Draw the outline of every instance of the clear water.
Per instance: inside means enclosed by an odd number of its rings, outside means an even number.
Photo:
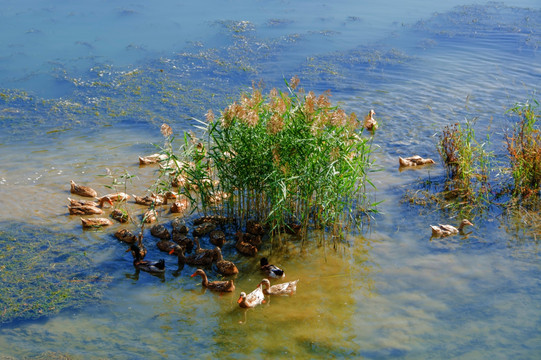
[[[503,114],[510,106],[538,95],[540,84],[541,10],[537,1],[479,3],[387,0],[378,2],[260,1],[248,3],[233,0],[202,3],[124,1],[58,2],[6,0],[0,13],[0,104],[0,219],[3,224],[31,224],[73,234],[86,257],[113,280],[100,288],[101,301],[35,320],[17,320],[0,326],[0,354],[7,358],[35,357],[50,352],[83,359],[186,358],[510,358],[533,359],[541,357],[541,297],[538,234],[513,229],[497,209],[476,219],[471,235],[442,241],[430,240],[429,223],[457,222],[441,212],[410,207],[400,202],[405,190],[416,187],[416,181],[442,175],[440,166],[415,171],[398,172],[397,156],[417,154],[437,159],[436,136],[446,124],[476,118],[476,134],[490,134],[492,151],[504,157],[503,135],[511,120]],[[81,231],[79,219],[66,214],[69,180],[92,184],[102,193],[111,180],[100,176],[109,170],[137,175],[128,192],[140,194],[154,181],[152,169],[137,167],[137,156],[155,152],[152,143],[160,143],[159,125],[166,120],[178,133],[194,128],[192,117],[201,118],[209,107],[217,112],[255,81],[281,87],[292,75],[299,75],[303,87],[320,92],[331,89],[332,100],[361,115],[373,107],[381,126],[374,139],[376,163],[384,169],[372,176],[377,188],[370,196],[385,201],[375,222],[337,249],[318,245],[316,232],[302,249],[296,241],[278,251],[265,248],[261,251],[287,270],[287,280],[300,279],[296,296],[274,299],[259,308],[244,311],[235,303],[240,291],[251,290],[261,279],[256,260],[239,257],[229,243],[223,253],[240,267],[236,293],[222,296],[202,291],[198,282],[188,276],[195,270],[187,266],[180,275],[174,275],[174,259],[166,258],[170,266],[163,279],[134,271],[129,254],[108,232]],[[164,256],[149,245],[149,258]]]

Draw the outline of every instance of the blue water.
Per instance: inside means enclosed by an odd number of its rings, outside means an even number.
[[[419,188],[418,181],[441,178],[444,170],[439,165],[418,171],[398,171],[397,157],[417,154],[437,159],[437,136],[447,124],[474,119],[477,136],[490,138],[489,149],[505,162],[504,134],[515,120],[504,113],[516,103],[539,97],[541,74],[541,10],[537,1],[490,2],[434,1],[323,2],[317,1],[212,1],[203,3],[124,1],[57,2],[5,0],[0,15],[0,221],[7,229],[22,223],[70,234],[78,240],[71,245],[112,281],[100,287],[101,300],[34,320],[16,319],[0,326],[0,355],[11,358],[63,355],[73,358],[157,359],[164,358],[457,358],[538,359],[541,355],[541,275],[537,224],[528,227],[529,216],[507,218],[499,208],[477,216],[470,236],[431,241],[428,224],[457,222],[452,211],[412,207],[400,202],[406,191]],[[381,171],[370,175],[376,187],[368,196],[383,201],[373,222],[338,250],[316,246],[317,233],[311,233],[306,250],[296,243],[277,252],[263,251],[287,269],[288,279],[300,278],[298,294],[243,313],[236,304],[238,293],[258,282],[257,259],[245,259],[227,246],[223,255],[237,262],[241,272],[237,280],[237,291],[231,297],[201,293],[199,283],[188,276],[195,270],[188,267],[177,277],[169,270],[163,279],[135,273],[128,253],[108,232],[83,232],[77,219],[66,214],[69,179],[90,183],[104,193],[111,179],[102,177],[108,169],[137,175],[129,193],[143,193],[154,179],[152,170],[137,167],[137,156],[152,153],[162,138],[158,126],[167,121],[177,134],[194,129],[194,118],[202,118],[208,108],[217,113],[255,82],[280,87],[295,74],[304,88],[319,93],[331,89],[332,101],[361,115],[374,108],[380,127],[374,138],[374,158]],[[149,245],[149,257],[164,256]]]

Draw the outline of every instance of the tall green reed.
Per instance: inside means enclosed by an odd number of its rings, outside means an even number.
[[[367,203],[366,186],[371,184],[367,176],[372,164],[370,159],[371,141],[361,136],[359,123],[354,113],[348,115],[340,108],[331,104],[328,93],[317,96],[298,88],[298,78],[293,78],[290,83],[286,82],[286,93],[273,88],[266,97],[257,87],[223,110],[218,118],[210,110],[206,115],[206,122],[199,122],[203,130],[202,139],[197,139],[194,134],[186,135],[177,168],[170,172],[185,177],[185,183],[178,191],[192,199],[192,204],[200,207],[204,211],[221,211],[236,218],[242,223],[249,219],[263,220],[275,233],[289,226],[300,227],[304,232],[309,226],[340,230],[342,221],[358,206],[371,207]]]
[[[537,121],[541,115],[538,113],[539,103],[536,99],[532,101],[524,104],[517,104],[507,112],[513,113],[519,116],[520,120],[506,136],[506,143],[509,156],[511,172],[514,182],[513,194],[517,196],[527,197],[533,194],[539,195],[541,184],[541,135]]]

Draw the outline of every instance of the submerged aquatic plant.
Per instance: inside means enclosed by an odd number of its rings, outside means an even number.
[[[104,283],[108,283],[110,278],[94,269],[92,264],[83,254],[82,249],[77,247],[74,237],[41,228],[18,224],[7,224],[3,223],[0,232],[0,280],[2,287],[0,294],[0,323],[7,323],[17,319],[33,319],[57,313],[66,308],[75,308],[99,300]]]

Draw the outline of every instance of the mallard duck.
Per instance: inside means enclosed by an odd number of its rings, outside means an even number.
[[[193,230],[193,235],[196,236],[202,236],[216,229],[217,225],[214,223],[210,222],[206,222],[196,226]]]
[[[465,219],[463,219],[460,224],[458,228],[455,227],[451,225],[443,225],[439,224],[438,226],[434,226],[430,225],[430,226],[432,230],[432,236],[435,237],[444,237],[460,233],[462,233],[465,226],[473,226],[473,225],[469,220]]]
[[[191,253],[194,247],[194,241],[186,236],[186,234],[181,233],[174,230],[173,231],[172,238],[173,242],[174,242],[184,248],[187,253]]]
[[[181,251],[183,251],[183,248],[179,245],[172,241],[165,239],[160,239],[156,244],[157,248],[161,251],[166,252],[170,254],[174,254],[178,256]]]
[[[123,192],[116,192],[118,193],[113,193],[107,194],[101,197],[97,198],[99,202],[103,198],[108,198],[113,202],[122,202],[126,201],[130,199],[130,196],[127,194]]]
[[[126,223],[129,219],[128,213],[124,210],[118,208],[116,209],[115,209],[111,212],[110,217],[117,221],[121,223]]]
[[[373,118],[373,115],[375,115],[375,111],[372,109],[371,109],[364,119],[364,124],[363,124],[366,129],[372,131],[376,130],[378,127],[377,121]]]
[[[147,195],[143,197],[140,197],[134,194],[132,194],[133,197],[136,204],[147,206],[158,206],[167,204],[167,199],[165,196],[161,195],[151,194],[153,195]]]
[[[268,260],[266,257],[262,257],[260,261],[261,269],[264,273],[266,273],[268,277],[275,278],[281,278],[285,277],[285,272],[281,269],[273,264],[269,264]]]
[[[90,217],[92,218],[81,218],[81,220],[83,228],[88,228],[97,227],[108,226],[113,225],[113,223],[110,219],[104,218],[94,217]]]
[[[171,226],[173,230],[173,233],[188,234],[189,230],[189,229],[186,225],[185,220],[180,217],[175,217],[171,222]]]
[[[241,292],[239,298],[237,302],[241,308],[251,308],[266,302],[265,299],[261,283],[260,283],[255,290],[247,295],[245,292]]]
[[[244,238],[245,234],[240,231],[238,231],[235,235],[237,239],[236,245],[235,246],[236,248],[241,254],[249,256],[254,256],[257,254],[258,250],[255,246],[244,240]]]
[[[181,213],[185,211],[188,207],[189,205],[189,201],[187,198],[183,198],[178,200],[177,200],[171,205],[170,210],[171,213]]]
[[[104,211],[100,208],[96,206],[91,205],[69,206],[68,204],[68,210],[70,215],[100,215],[104,213]]]
[[[411,167],[424,165],[429,164],[433,164],[436,162],[432,159],[428,159],[430,158],[425,159],[417,155],[405,158],[399,157],[399,166],[402,167]]]
[[[212,250],[196,252],[194,255],[189,256],[185,256],[185,250],[182,246],[181,249],[178,253],[178,263],[179,269],[183,268],[184,264],[187,264],[191,266],[210,267],[214,261],[215,257],[215,252]],[[199,249],[202,250],[207,250],[205,249]]]
[[[138,245],[132,244],[130,248],[131,252],[134,257],[133,265],[138,269],[148,272],[153,273],[161,273],[165,272],[165,262],[163,258],[157,261],[143,260],[140,256],[140,249]]]
[[[239,273],[238,269],[234,263],[230,261],[226,260],[223,259],[223,256],[220,247],[216,247],[214,250],[215,252],[216,266],[218,270],[218,272],[222,274],[222,275],[229,276],[234,275]]]
[[[203,269],[198,269],[190,276],[193,277],[199,275],[202,279],[202,286],[203,286],[212,291],[221,292],[232,292],[235,290],[235,286],[233,280],[231,279],[227,281],[215,281],[209,282],[206,274]]]
[[[114,235],[118,240],[125,242],[129,244],[133,244],[136,242],[138,238],[132,233],[127,229],[124,228],[117,231]]]
[[[266,295],[290,295],[296,292],[296,287],[299,280],[277,284],[271,286],[269,279],[262,279],[261,284],[265,286],[263,289],[263,293]]]
[[[265,231],[263,225],[260,223],[254,220],[248,220],[246,224],[246,232],[247,232],[253,235],[264,235]]]
[[[220,230],[215,230],[210,233],[209,238],[210,243],[220,248],[222,248],[226,242],[226,237],[224,232]]]
[[[146,223],[152,223],[157,221],[157,214],[155,210],[153,209],[148,209],[143,215],[143,222]]]
[[[152,155],[144,156],[139,156],[139,164],[141,165],[145,165],[157,163],[161,161],[163,161],[167,159],[167,155],[165,154],[161,154],[157,153]]]
[[[76,184],[73,180],[70,180],[70,183],[71,187],[70,192],[77,195],[85,197],[90,197],[94,198],[98,196],[98,195],[97,191],[96,191],[90,187]]]
[[[168,230],[164,225],[160,224],[155,224],[157,225],[152,226],[150,230],[151,235],[161,239],[167,240],[171,239],[171,235]]]

